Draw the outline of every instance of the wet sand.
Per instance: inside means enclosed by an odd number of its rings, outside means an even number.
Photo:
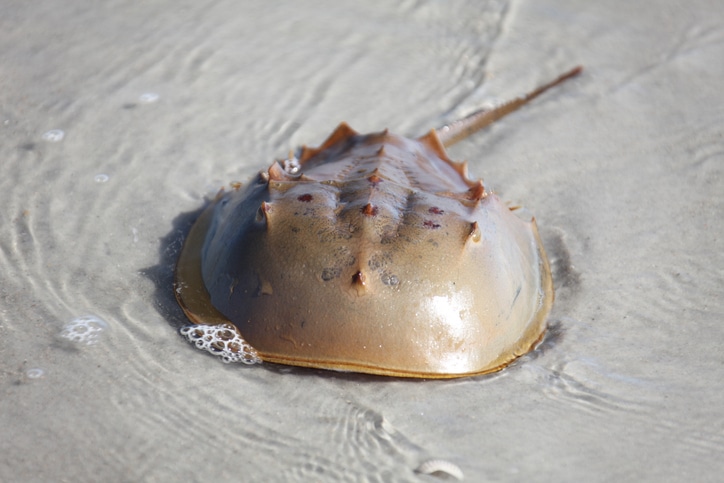
[[[724,67],[724,6],[713,0],[639,5],[617,0],[597,4],[575,0],[555,2],[403,2],[399,4],[319,1],[272,6],[267,2],[63,2],[8,2],[0,8],[0,203],[0,481],[440,481],[443,475],[420,474],[421,465],[464,475],[465,481],[718,481],[724,469],[724,301],[724,222],[724,91],[720,88]],[[205,200],[230,181],[243,181],[300,144],[317,145],[343,120],[362,133],[384,129],[414,136],[489,104],[516,96],[579,63],[585,74],[450,150],[451,158],[470,161],[470,170],[501,196],[534,212],[553,267],[556,295],[549,336],[537,350],[496,375],[446,381],[417,381],[281,367],[227,365],[190,347],[176,331],[187,322],[172,296],[172,270],[186,232]]]

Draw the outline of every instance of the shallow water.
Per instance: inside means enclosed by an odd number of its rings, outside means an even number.
[[[107,2],[89,7],[85,2],[6,2],[0,9],[0,203],[0,481],[438,481],[444,476],[415,473],[420,466],[460,471],[468,481],[717,481],[724,470],[724,314],[723,289],[724,121],[722,4],[712,1],[660,2],[656,10],[617,0],[597,5],[580,1],[508,2],[504,1],[364,3],[320,0],[272,7],[268,2]],[[550,334],[539,349],[497,375],[448,381],[413,381],[272,366],[229,366],[195,350],[176,333],[186,322],[171,291],[172,267],[190,222],[209,196],[231,181],[242,181],[301,143],[318,144],[342,119],[361,132],[383,128],[414,136],[489,103],[515,96],[579,63],[586,65],[585,74],[449,151],[498,193],[534,212],[553,265],[557,293]]]

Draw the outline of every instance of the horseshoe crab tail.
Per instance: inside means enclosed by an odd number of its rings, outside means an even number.
[[[493,109],[485,109],[477,111],[464,118],[441,127],[436,130],[437,135],[444,146],[448,147],[464,139],[506,115],[513,112],[549,89],[561,83],[570,78],[580,74],[583,68],[581,65],[576,67],[561,75],[554,80],[539,87],[527,94],[507,102]]]

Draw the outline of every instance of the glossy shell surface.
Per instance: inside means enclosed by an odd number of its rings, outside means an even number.
[[[296,158],[275,163],[247,186],[220,193],[191,229],[176,270],[176,296],[190,319],[198,324],[212,325],[231,322],[264,361],[295,365],[398,376],[444,378],[496,371],[531,349],[542,336],[553,298],[551,274],[534,220],[521,218],[494,194],[486,191],[481,182],[468,179],[465,165],[450,161],[435,131],[416,140],[384,132],[362,135],[343,124],[318,149],[303,148]]]

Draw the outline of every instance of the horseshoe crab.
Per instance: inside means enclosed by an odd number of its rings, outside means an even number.
[[[181,331],[198,346],[233,360],[257,361],[403,377],[449,378],[497,371],[533,348],[543,336],[554,293],[548,261],[533,218],[523,219],[478,181],[468,178],[466,164],[450,161],[444,149],[523,105],[548,89],[581,72],[580,66],[530,93],[491,110],[481,111],[413,140],[386,131],[362,135],[343,123],[317,148],[304,147],[284,162],[275,162],[243,189],[237,183],[230,192],[222,190],[190,229],[175,270],[176,299],[194,324]]]

